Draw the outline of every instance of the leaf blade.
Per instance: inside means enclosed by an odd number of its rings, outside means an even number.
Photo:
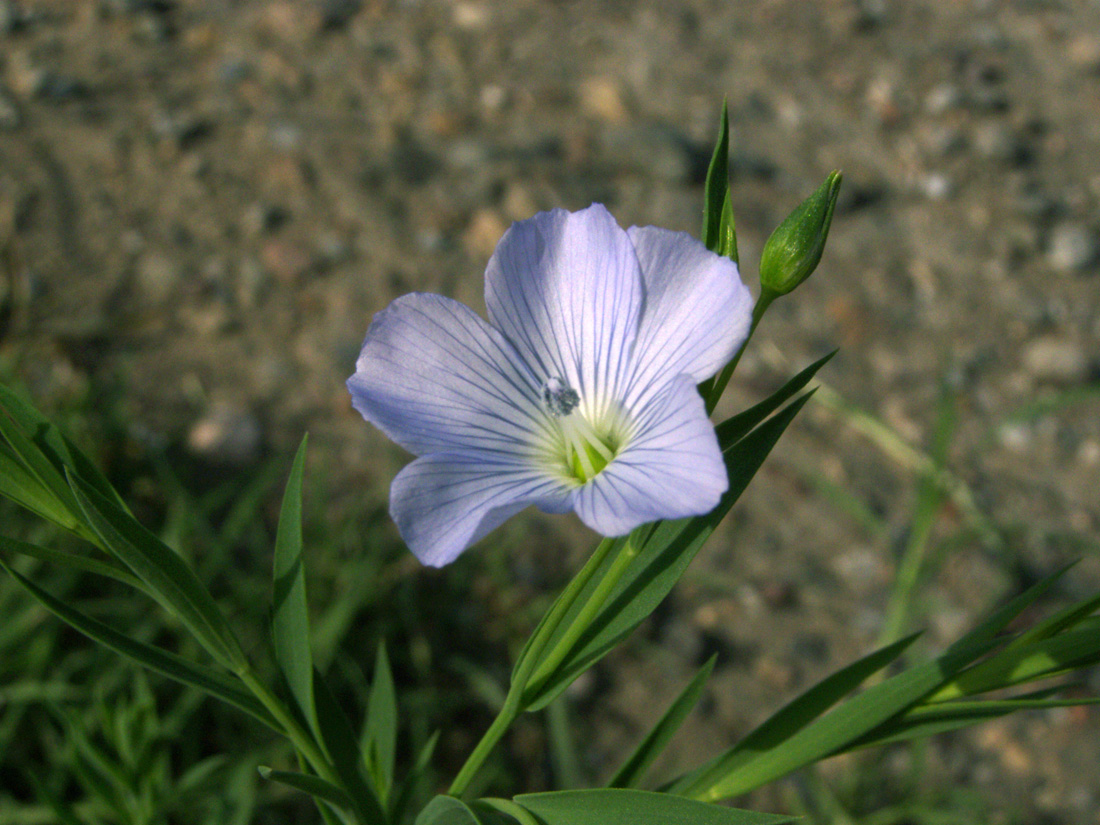
[[[310,643],[309,622],[304,565],[302,557],[302,490],[307,437],[303,438],[292,464],[281,507],[276,536],[273,563],[273,594],[272,633],[275,658],[298,709],[315,735],[320,737],[313,688],[313,667]]]

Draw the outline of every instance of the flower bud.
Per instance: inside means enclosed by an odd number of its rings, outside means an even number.
[[[766,243],[761,257],[760,276],[763,288],[775,295],[786,295],[811,275],[820,261],[830,226],[841,182],[841,172],[833,171],[816,191],[793,211],[772,234]]]

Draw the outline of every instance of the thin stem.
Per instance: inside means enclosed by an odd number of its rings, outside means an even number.
[[[614,540],[604,539],[584,566],[555,601],[546,617],[536,630],[528,648],[522,655],[503,705],[497,716],[468,757],[449,788],[448,794],[456,797],[464,793],[489,754],[524,708],[523,700],[525,691],[534,670],[546,646],[580,595],[599,569],[615,544]]]
[[[622,549],[581,610],[554,647],[531,677],[531,685],[536,691],[550,677],[572,651],[580,638],[585,633],[630,564],[639,553],[632,536],[627,538]]]
[[[712,413],[722,395],[759,323],[770,304],[774,301],[778,294],[764,287],[753,308],[750,328],[745,340],[732,359],[713,380],[713,384],[709,388],[706,399],[706,408],[708,416]]]
[[[239,678],[265,707],[282,727],[284,732],[298,751],[308,762],[311,768],[322,778],[339,787],[344,787],[325,755],[315,741],[271,691],[254,674],[249,668],[237,673]]]

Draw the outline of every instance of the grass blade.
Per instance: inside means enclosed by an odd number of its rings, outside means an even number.
[[[696,674],[690,682],[671,704],[656,724],[622,766],[608,782],[607,787],[632,788],[638,785],[644,773],[664,748],[697,703],[716,662],[716,656],[712,656]]]
[[[630,789],[593,789],[587,790],[526,794],[515,797],[514,801],[532,813],[546,825],[675,825],[774,825],[791,822],[793,817],[733,809],[660,793]]]
[[[265,766],[259,766],[258,771],[264,779],[280,783],[304,792],[317,799],[322,800],[334,806],[341,811],[352,811],[354,806],[351,799],[343,790],[321,778],[313,775],[290,771],[274,770]]]

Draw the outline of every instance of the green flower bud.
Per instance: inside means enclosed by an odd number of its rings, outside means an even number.
[[[833,171],[816,191],[793,211],[772,234],[766,243],[761,257],[760,274],[762,287],[775,295],[786,295],[811,275],[820,261],[829,230],[841,182],[841,172]]]

